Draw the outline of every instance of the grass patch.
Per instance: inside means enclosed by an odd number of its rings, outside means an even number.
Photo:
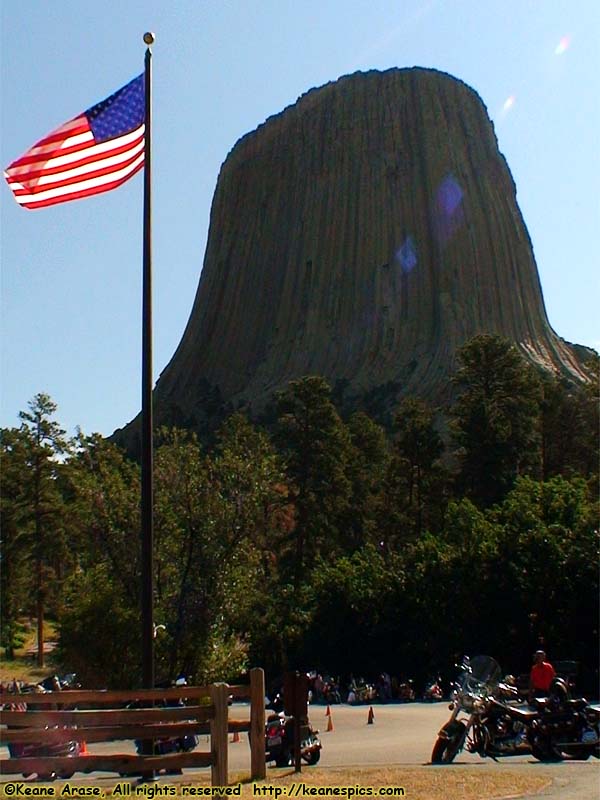
[[[51,652],[45,654],[45,665],[42,669],[37,666],[37,631],[36,620],[22,620],[23,628],[22,646],[15,651],[15,659],[6,659],[3,648],[0,649],[0,682],[6,683],[14,679],[32,683],[37,683],[55,672],[55,665],[53,656]],[[45,642],[55,642],[57,635],[56,624],[49,620],[45,620],[44,627],[44,636]]]
[[[386,787],[401,787],[406,792],[404,796],[413,800],[446,800],[451,797],[463,800],[491,800],[538,792],[550,783],[548,775],[532,775],[530,770],[502,770],[488,769],[480,771],[476,769],[454,765],[450,767],[404,767],[400,766],[353,768],[304,769],[299,777],[289,770],[271,770],[266,783],[285,786],[301,782],[309,786],[321,787],[352,786],[371,787],[375,790]],[[252,784],[242,786],[242,795],[248,798],[252,797]]]
[[[294,796],[289,789],[290,785],[302,783],[307,787],[373,787],[375,796],[379,788],[402,787],[405,797],[411,800],[447,800],[454,797],[463,800],[504,800],[537,793],[547,787],[553,780],[547,772],[533,771],[526,764],[509,769],[491,768],[480,770],[469,765],[406,767],[401,766],[350,768],[304,768],[299,776],[289,769],[267,769],[267,781],[255,784],[251,783],[247,774],[231,774],[230,785],[241,783],[241,796],[247,800],[255,797],[253,786],[272,786],[273,794],[267,794],[266,798],[273,798],[276,787],[285,787]],[[178,787],[192,785],[210,785],[210,771],[174,778],[160,777],[158,784]],[[98,782],[88,778],[84,782],[100,785],[108,798],[118,780],[103,778]],[[298,797],[311,796],[299,791]],[[282,794],[280,800],[286,800],[286,795]],[[79,783],[76,777],[74,783]]]

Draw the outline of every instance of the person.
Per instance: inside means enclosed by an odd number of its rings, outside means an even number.
[[[534,655],[534,662],[530,671],[529,692],[529,699],[536,697],[542,697],[547,695],[553,680],[556,675],[555,669],[550,662],[546,661],[546,653],[542,650],[537,650]]]
[[[325,699],[324,695],[325,685],[322,675],[319,672],[314,679],[315,702],[323,702]]]

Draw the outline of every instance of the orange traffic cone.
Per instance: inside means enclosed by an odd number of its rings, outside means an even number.
[[[240,742],[240,736],[238,731],[235,731],[233,734],[231,742],[233,743],[237,743]]]
[[[334,727],[333,720],[331,713],[330,714],[328,718],[328,722],[326,731],[328,732],[332,732],[334,731]]]
[[[87,745],[85,741],[81,741],[80,744],[80,751],[79,755],[84,756],[90,755],[89,754],[89,752],[87,748]]]
[[[330,715],[331,717],[331,712],[330,705],[327,705],[326,713],[325,715],[329,717]]]
[[[372,706],[371,706],[369,710],[368,719],[367,724],[373,724],[374,722],[374,714]]]

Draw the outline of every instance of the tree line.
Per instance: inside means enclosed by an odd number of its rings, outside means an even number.
[[[485,652],[496,657],[507,671],[526,671],[532,650],[542,641],[553,658],[575,659],[594,673],[598,649],[598,358],[588,361],[589,382],[577,385],[535,370],[508,341],[487,334],[471,340],[459,351],[452,407],[436,410],[417,398],[404,399],[395,410],[390,431],[359,410],[343,419],[333,402],[331,388],[323,378],[311,375],[292,382],[276,398],[276,423],[266,431],[238,413],[225,420],[210,446],[202,445],[192,431],[160,429],[155,436],[155,621],[161,625],[156,640],[156,675],[164,680],[184,673],[198,682],[234,679],[250,666],[261,665],[273,676],[288,668],[317,669],[334,675],[387,673],[419,679],[449,669],[459,654]],[[98,433],[69,439],[55,419],[56,405],[41,392],[20,415],[20,427],[0,429],[3,486],[0,499],[2,644],[8,657],[15,653],[22,617],[49,615],[59,623],[59,659],[88,686],[134,687],[140,680],[140,466]]]

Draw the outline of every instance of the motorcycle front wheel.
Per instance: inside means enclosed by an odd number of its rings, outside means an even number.
[[[431,759],[432,764],[449,764],[453,761],[460,749],[463,739],[465,728],[464,723],[460,722],[455,725],[453,733],[448,736],[438,736],[433,749]]]

